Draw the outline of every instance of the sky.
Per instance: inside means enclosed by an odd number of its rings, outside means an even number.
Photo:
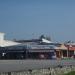
[[[0,0],[0,32],[2,32],[6,33],[5,38],[8,39],[28,39],[37,38],[41,35],[43,34],[47,36],[50,36],[53,42],[54,41],[62,42],[70,40],[75,41],[75,0]]]

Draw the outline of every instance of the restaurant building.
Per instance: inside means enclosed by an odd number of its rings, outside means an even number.
[[[66,44],[54,43],[52,41],[48,40],[45,38],[38,39],[24,40],[19,40],[13,41],[5,40],[4,37],[5,34],[4,33],[0,33],[0,59],[51,59],[62,58],[60,59],[65,58],[69,58],[67,57],[72,58],[72,57],[75,58],[75,43]]]

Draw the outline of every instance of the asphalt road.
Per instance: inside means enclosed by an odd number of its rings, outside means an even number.
[[[20,71],[28,70],[39,69],[46,68],[44,69],[48,68],[52,67],[52,68],[56,67],[60,67],[63,66],[61,67],[66,66],[75,66],[75,60],[0,60],[0,72],[7,72]]]

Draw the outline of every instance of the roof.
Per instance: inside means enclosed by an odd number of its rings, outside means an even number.
[[[54,42],[51,41],[43,38],[42,37],[42,42],[46,43],[50,43],[49,44]]]
[[[20,43],[15,42],[6,40],[4,40],[0,42],[0,47],[12,46],[20,44]]]
[[[67,47],[63,44],[58,47],[56,47],[56,49],[61,50],[67,50]]]
[[[23,43],[30,43],[33,44],[31,43],[42,44],[40,43],[45,44],[55,44],[53,42],[43,38],[41,39],[37,39],[25,40],[15,40],[16,42]]]

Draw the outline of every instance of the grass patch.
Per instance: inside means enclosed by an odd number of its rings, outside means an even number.
[[[75,75],[75,71],[72,71],[66,74],[63,75]]]

